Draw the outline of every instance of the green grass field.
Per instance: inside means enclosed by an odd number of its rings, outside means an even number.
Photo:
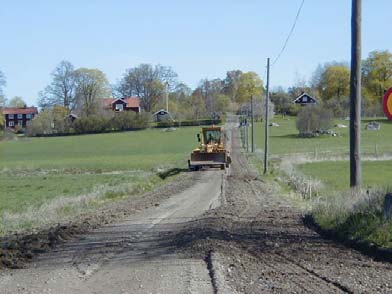
[[[200,129],[196,127],[184,127],[174,131],[166,132],[161,129],[151,129],[140,131],[117,133],[45,138],[22,138],[16,141],[0,141],[0,227],[1,225],[1,215],[5,213],[22,213],[28,209],[37,208],[59,197],[74,198],[86,195],[95,190],[115,191],[124,196],[124,191],[134,191],[129,187],[138,187],[144,189],[151,188],[151,183],[158,182],[157,171],[171,168],[186,168],[189,154],[192,149],[197,146],[196,134]],[[113,192],[108,196],[113,198]]]
[[[172,132],[165,132],[160,129],[150,129],[142,131],[89,135],[43,138],[26,138],[16,141],[0,142],[0,170],[8,169],[15,170],[60,169],[79,169],[97,171],[125,170],[136,169],[149,170],[165,163],[186,165],[185,156],[197,145],[196,134],[200,128],[185,127]]]
[[[270,127],[270,155],[276,155],[298,153],[307,153],[313,154],[317,153],[321,154],[325,153],[331,155],[336,154],[340,155],[349,153],[349,128],[332,128],[340,135],[336,137],[328,136],[322,136],[314,138],[299,138],[296,126],[296,117],[288,117],[283,120],[280,116],[276,116],[271,122],[279,123],[280,127]],[[372,119],[364,119],[361,126],[362,132],[362,152],[365,154],[372,154],[392,153],[392,123],[384,119],[376,119],[381,123],[381,127],[380,131],[366,131],[365,126],[367,122],[372,121]],[[257,148],[264,149],[264,125],[259,122],[255,124],[255,141]],[[333,125],[342,124],[349,126],[349,121],[341,120],[335,120]]]
[[[347,190],[349,183],[349,161],[327,161],[325,162],[318,162],[301,165],[297,167],[305,175],[320,179],[325,185],[325,190]],[[365,161],[362,163],[363,175],[363,187],[370,188],[385,187],[392,184],[392,161]]]
[[[325,229],[333,230],[335,234],[344,240],[350,240],[357,239],[384,247],[392,248],[392,222],[386,223],[383,216],[383,198],[386,192],[391,190],[392,168],[392,123],[384,119],[377,119],[381,124],[381,131],[369,131],[365,130],[366,123],[374,119],[364,119],[361,124],[362,134],[361,150],[365,160],[362,161],[362,181],[363,193],[353,198],[349,190],[349,128],[332,128],[340,135],[336,137],[328,136],[322,136],[314,138],[299,138],[295,118],[291,117],[284,119],[277,117],[271,121],[278,123],[280,127],[270,127],[270,151],[272,162],[278,162],[283,158],[288,161],[292,155],[299,155],[311,162],[294,166],[297,177],[304,173],[305,177],[299,176],[297,189],[301,189],[301,181],[310,183],[306,177],[318,179],[324,184],[317,195],[321,197],[322,201],[310,201],[312,209],[310,213],[321,227]],[[264,129],[262,123],[256,123],[256,144],[259,149],[263,149],[264,143]],[[349,126],[349,121],[336,120],[333,125],[342,124]],[[287,171],[282,171],[285,176]],[[369,194],[365,193],[368,189]]]

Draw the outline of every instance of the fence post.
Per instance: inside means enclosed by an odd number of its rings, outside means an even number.
[[[384,217],[386,221],[390,221],[391,217],[391,213],[392,199],[392,193],[388,193],[385,195],[384,204]]]

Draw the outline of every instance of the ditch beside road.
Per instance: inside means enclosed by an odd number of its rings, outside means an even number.
[[[377,262],[355,251],[325,239],[303,225],[302,212],[281,195],[280,187],[274,182],[260,178],[248,163],[241,150],[235,118],[231,117],[228,127],[232,134],[230,141],[233,161],[232,167],[228,171],[212,170],[181,174],[176,178],[177,182],[192,180],[192,184],[174,189],[175,185],[160,188],[151,195],[151,205],[140,208],[122,219],[78,235],[58,245],[55,249],[38,255],[22,269],[0,271],[0,293],[307,293],[361,293],[390,293],[392,289],[392,267],[390,263]],[[159,191],[168,196],[161,198]]]

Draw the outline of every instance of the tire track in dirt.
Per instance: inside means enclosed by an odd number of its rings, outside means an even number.
[[[188,227],[192,236],[186,240],[188,251],[195,255],[212,251],[217,253],[219,268],[224,276],[225,284],[240,293],[377,293],[392,293],[392,266],[386,263],[376,262],[354,251],[324,239],[303,225],[302,213],[284,198],[279,196],[280,187],[273,181],[259,179],[247,162],[240,145],[238,134],[234,129],[232,140],[232,154],[233,162],[230,175],[226,177],[225,205],[205,215],[200,221],[199,228]]]

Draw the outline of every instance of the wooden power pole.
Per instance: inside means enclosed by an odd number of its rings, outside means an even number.
[[[265,137],[264,156],[264,173],[265,175],[268,171],[268,158],[269,138],[269,85],[270,65],[270,58],[268,58],[267,61],[267,76],[266,91],[266,95],[265,108],[266,106],[265,113]]]
[[[251,97],[251,152],[253,153],[255,151],[254,144],[254,111],[253,98],[253,94]]]
[[[351,24],[352,28],[351,37],[352,41],[351,54],[351,66],[350,89],[350,188],[360,189],[362,178],[360,149],[361,137],[361,62],[361,4],[362,0],[352,0],[352,15]]]

